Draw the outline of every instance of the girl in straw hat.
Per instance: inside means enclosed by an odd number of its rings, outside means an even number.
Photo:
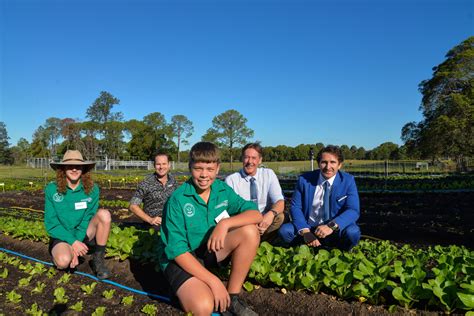
[[[60,269],[75,268],[79,262],[79,257],[87,254],[91,245],[96,243],[92,258],[92,267],[98,278],[103,279],[109,277],[110,273],[104,262],[105,249],[110,230],[111,218],[109,211],[102,209],[98,209],[99,195],[99,187],[93,183],[90,172],[96,162],[85,161],[78,150],[68,150],[60,163],[51,163],[51,167],[56,171],[56,181],[49,183],[45,189],[45,216],[44,221],[47,232],[50,237],[50,252],[56,266]]]

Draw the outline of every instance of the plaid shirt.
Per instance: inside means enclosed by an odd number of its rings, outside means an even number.
[[[135,193],[130,201],[130,204],[135,205],[139,205],[143,202],[144,206],[143,209],[145,213],[152,217],[162,216],[163,208],[170,195],[179,186],[174,177],[170,174],[168,174],[168,180],[164,186],[158,179],[156,173],[148,176],[141,182],[139,184]]]

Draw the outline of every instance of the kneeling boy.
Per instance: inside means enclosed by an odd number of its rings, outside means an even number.
[[[220,162],[218,147],[208,142],[200,142],[191,147],[189,165],[192,178],[186,182],[172,194],[165,207],[161,236],[161,251],[160,262],[161,268],[185,311],[198,315],[210,315],[214,310],[236,315],[257,315],[238,297],[259,245],[259,234],[255,224],[261,223],[262,217],[255,204],[241,198],[225,183],[216,179],[219,170]],[[226,288],[220,279],[207,269],[220,266],[230,257],[231,271],[228,283]]]

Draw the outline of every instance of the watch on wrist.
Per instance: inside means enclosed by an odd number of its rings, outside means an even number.
[[[333,231],[337,231],[339,228],[338,224],[336,222],[332,221],[328,223],[327,226],[333,230]]]

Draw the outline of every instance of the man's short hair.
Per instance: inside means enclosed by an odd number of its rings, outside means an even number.
[[[342,151],[339,146],[332,145],[328,145],[328,146],[322,148],[318,153],[316,158],[318,163],[320,163],[321,159],[323,153],[328,153],[333,155],[337,157],[339,163],[341,163],[345,160],[344,159]]]
[[[244,154],[246,150],[250,148],[255,150],[259,153],[260,157],[263,157],[263,149],[259,142],[255,142],[253,143],[249,143],[245,145],[242,149],[241,154],[241,160],[243,160]]]
[[[217,146],[210,142],[199,142],[192,146],[189,155],[189,169],[195,163],[199,162],[208,163],[215,163],[220,164],[220,152]]]
[[[154,154],[153,158],[153,162],[157,161],[156,160],[156,157],[161,156],[166,156],[168,160],[169,163],[171,160],[171,156],[166,152],[162,151],[158,151]]]

